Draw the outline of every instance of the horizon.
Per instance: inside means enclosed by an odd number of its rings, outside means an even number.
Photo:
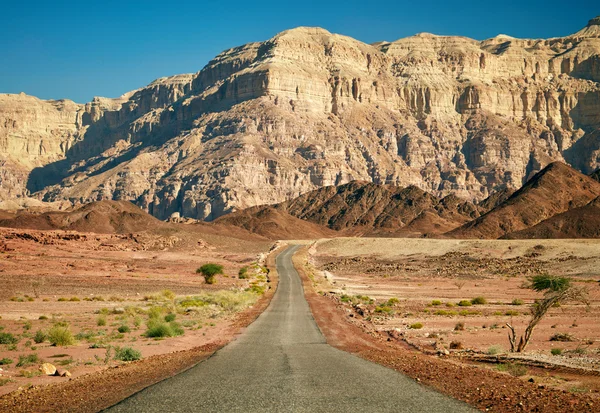
[[[524,6],[521,2],[510,2],[491,14],[487,7],[474,1],[461,2],[460,6],[437,1],[425,11],[417,5],[386,1],[375,10],[358,1],[335,2],[324,5],[310,0],[301,6],[285,6],[273,1],[261,1],[262,7],[235,2],[229,7],[212,4],[207,5],[184,2],[170,9],[155,7],[158,3],[146,2],[142,8],[133,3],[121,4],[107,1],[108,7],[65,2],[50,6],[42,4],[10,5],[1,20],[0,45],[6,60],[0,68],[0,94],[26,94],[45,100],[71,100],[78,103],[86,103],[97,97],[116,98],[128,92],[144,87],[156,79],[187,73],[197,73],[213,58],[222,51],[248,43],[268,40],[278,33],[299,27],[320,27],[332,33],[348,36],[367,44],[384,41],[393,41],[423,33],[445,36],[458,36],[482,40],[502,34],[517,38],[542,39],[567,36],[585,27],[589,20],[600,14],[600,8],[592,6],[592,1],[573,2],[566,11],[552,13],[552,3],[536,0]],[[171,24],[171,20],[187,20],[197,14],[210,16],[203,20]]]

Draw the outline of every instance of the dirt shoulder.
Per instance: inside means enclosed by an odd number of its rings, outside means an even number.
[[[280,248],[268,255],[266,263],[269,270],[269,288],[254,306],[238,314],[218,340],[190,349],[167,354],[157,355],[138,361],[124,364],[82,376],[50,386],[37,386],[10,393],[0,397],[0,412],[96,412],[113,405],[139,391],[158,382],[180,373],[208,358],[235,338],[241,331],[255,320],[268,306],[277,286],[278,278],[274,259],[284,249]]]
[[[384,336],[369,327],[367,322],[363,327],[350,322],[351,315],[344,306],[331,299],[316,292],[305,270],[307,248],[303,248],[294,258],[294,263],[300,274],[305,288],[305,294],[317,323],[330,345],[363,358],[394,369],[416,380],[421,383],[482,410],[506,413],[511,412],[590,412],[597,411],[596,401],[588,395],[555,390],[542,385],[521,380],[510,375],[461,363],[441,357],[429,356],[408,348],[405,343]]]

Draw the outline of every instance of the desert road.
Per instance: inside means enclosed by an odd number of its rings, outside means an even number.
[[[336,349],[327,344],[313,318],[304,295],[300,278],[293,266],[291,258],[299,246],[289,248],[279,255],[277,262],[279,285],[269,307],[235,340],[208,359],[183,373],[147,388],[104,411],[111,412],[369,412],[475,412],[473,408],[423,386],[397,372]]]

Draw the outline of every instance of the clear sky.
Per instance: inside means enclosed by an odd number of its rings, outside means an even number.
[[[72,1],[4,0],[0,9],[0,93],[27,93],[46,99],[69,98],[81,103],[89,101],[94,96],[114,97],[147,84],[158,77],[199,71],[211,58],[224,49],[253,41],[263,41],[283,30],[299,26],[320,26],[332,32],[347,35],[368,43],[383,40],[393,40],[420,32],[430,32],[443,35],[461,35],[478,39],[485,39],[501,33],[516,37],[539,38],[568,35],[584,27],[590,19],[600,14],[600,0],[507,0],[490,2],[485,0],[446,1],[442,0],[380,1],[355,0],[255,1],[248,0],[210,1],[129,1]]]

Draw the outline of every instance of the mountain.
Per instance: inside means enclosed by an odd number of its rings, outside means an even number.
[[[371,45],[317,28],[297,28],[280,33],[267,41],[239,46],[220,53],[198,73],[166,77],[115,99],[97,98],[83,105],[66,100],[46,101],[22,94],[0,95],[0,200],[29,197],[48,202],[67,200],[74,204],[103,200],[129,200],[161,220],[178,211],[184,217],[211,220],[229,212],[257,205],[280,203],[321,187],[341,185],[356,180],[418,188],[440,198],[452,195],[476,203],[502,188],[517,189],[552,161],[566,162],[587,175],[600,167],[600,18],[595,18],[580,32],[559,39],[517,39],[502,35],[482,41],[423,33],[391,42],[380,42]]]
[[[271,206],[255,207],[231,213],[216,220],[215,223],[236,225],[255,233],[274,238],[299,238],[299,234],[314,234],[313,238],[349,235],[382,236],[420,236],[424,234],[441,234],[457,227],[480,215],[478,209],[471,203],[450,195],[440,199],[414,186],[404,188],[359,181],[354,181],[345,185],[324,187],[307,193],[288,201]],[[262,227],[267,223],[268,232]],[[273,221],[280,223],[274,227]]]
[[[478,218],[452,231],[448,235],[457,238],[498,238],[508,234],[528,229],[543,221],[565,212],[570,211],[569,217],[574,217],[577,209],[585,206],[600,195],[600,183],[568,166],[558,162],[549,165],[537,174],[505,201]]]
[[[600,196],[584,206],[578,207],[554,216],[537,224],[532,227],[519,231],[507,234],[502,238],[509,239],[534,239],[549,238],[553,239],[562,238],[600,238]]]

